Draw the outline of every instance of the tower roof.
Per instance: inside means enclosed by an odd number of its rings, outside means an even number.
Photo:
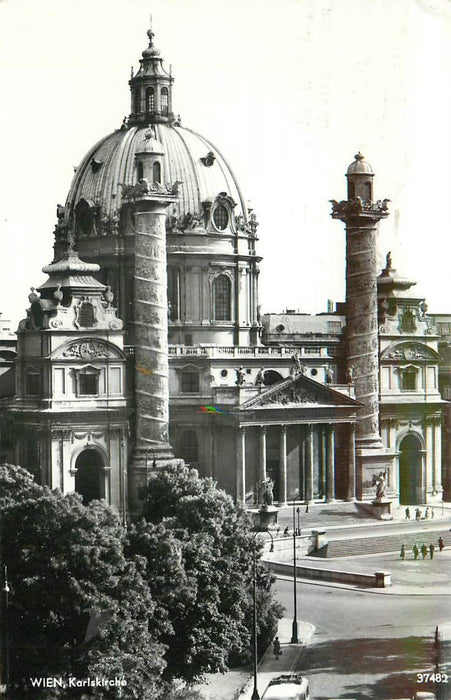
[[[373,169],[369,163],[365,159],[363,155],[359,151],[354,157],[354,161],[350,164],[347,170],[347,175],[358,174],[374,175]]]

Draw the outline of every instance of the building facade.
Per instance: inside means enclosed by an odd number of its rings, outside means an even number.
[[[29,295],[30,306],[18,332],[15,397],[2,399],[3,421],[12,437],[13,458],[50,486],[81,493],[86,500],[102,497],[126,517],[127,507],[137,508],[139,489],[151,472],[182,459],[212,477],[239,501],[250,504],[261,501],[263,486],[271,480],[277,502],[369,498],[374,496],[373,473],[388,471],[389,495],[404,502],[436,502],[442,495],[440,435],[443,405],[438,392],[438,340],[418,300],[407,301],[399,291],[405,289],[389,265],[377,279],[375,231],[379,220],[388,215],[386,200],[373,202],[373,172],[359,153],[348,170],[348,200],[333,203],[333,217],[345,221],[347,232],[347,299],[338,311],[313,317],[291,313],[261,315],[258,299],[259,258],[256,214],[247,205],[236,178],[220,151],[204,137],[183,126],[173,110],[173,75],[166,71],[150,30],[139,68],[130,80],[131,112],[120,128],[91,147],[77,169],[64,206],[58,206],[53,263],[43,268],[49,279]],[[362,290],[353,283],[357,273],[363,280]]]

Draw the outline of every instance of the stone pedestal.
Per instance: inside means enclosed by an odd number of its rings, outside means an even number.
[[[251,511],[254,525],[254,529],[261,531],[265,531],[269,529],[268,528],[277,524],[279,508],[272,505],[262,507],[258,510]]]
[[[358,510],[370,515],[377,519],[382,520],[392,520],[393,516],[391,512],[392,501],[388,499],[383,499],[379,500],[375,500],[371,502],[355,502],[356,507]]]

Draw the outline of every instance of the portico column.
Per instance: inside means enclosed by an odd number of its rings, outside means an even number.
[[[266,430],[267,430],[266,426],[260,426],[259,437],[259,460],[258,479],[259,481],[266,480]]]
[[[346,501],[352,501],[356,498],[355,487],[355,480],[356,476],[355,467],[355,424],[349,424],[348,441],[348,477],[347,492]]]
[[[326,502],[331,502],[335,500],[335,460],[334,429],[330,426],[327,430],[327,434],[326,479]]]
[[[424,493],[424,500],[426,503],[428,495],[432,491],[434,463],[433,442],[433,419],[429,416],[426,420],[426,446],[425,465],[426,471],[424,485],[425,486]]]
[[[436,492],[442,493],[442,431],[441,418],[437,417],[434,426],[435,448],[434,470],[433,487]]]
[[[246,451],[246,435],[244,426],[240,426],[237,431],[236,450],[236,498],[239,503],[245,504],[246,492],[246,482],[245,477],[246,461],[245,457]]]
[[[307,427],[308,429],[306,443],[306,490],[305,499],[307,503],[312,500],[313,496],[313,427],[310,423]]]
[[[280,425],[279,446],[279,462],[280,466],[279,473],[279,506],[285,506],[287,502],[287,430],[286,425]]]

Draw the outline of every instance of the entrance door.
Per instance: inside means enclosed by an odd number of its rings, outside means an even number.
[[[402,441],[400,446],[399,469],[399,477],[400,503],[404,505],[424,503],[424,497],[422,485],[422,453],[420,440],[416,436],[411,434],[406,436]]]
[[[78,455],[76,462],[75,490],[82,496],[85,505],[94,500],[98,500],[104,497],[104,489],[102,469],[104,462],[100,453],[93,449],[87,448]]]

